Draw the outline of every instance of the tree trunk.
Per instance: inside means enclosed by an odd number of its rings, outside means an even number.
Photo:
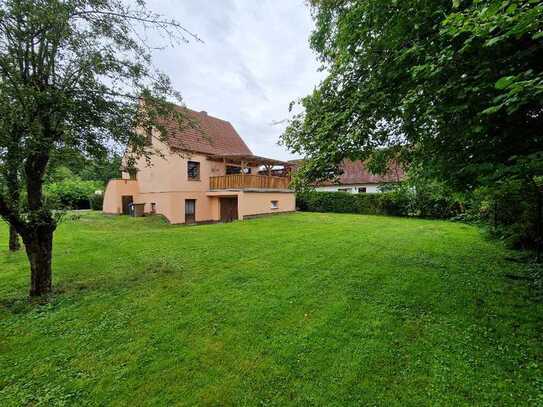
[[[17,165],[13,157],[10,157],[11,161],[7,159],[7,170],[6,175],[8,191],[8,197],[11,208],[14,212],[18,212],[20,197],[20,186]],[[14,252],[18,251],[20,248],[19,235],[14,225],[10,222],[9,229],[9,251]]]
[[[51,212],[44,204],[43,193],[43,180],[49,159],[48,151],[44,150],[29,157],[25,163],[26,195],[29,213],[25,228],[21,233],[31,268],[31,276],[30,297],[46,295],[52,291],[52,257],[53,235],[56,225]],[[48,118],[44,117],[42,123],[45,129],[44,134],[50,134]],[[46,136],[43,140],[53,140],[53,137]]]
[[[20,249],[20,245],[19,236],[14,226],[10,224],[9,229],[9,251],[14,252],[18,251]]]
[[[29,260],[31,269],[31,277],[30,296],[35,297],[50,293],[52,289],[52,257],[53,229],[46,227],[41,227],[29,236],[25,236],[24,240],[27,256]]]
[[[541,262],[541,257],[543,241],[543,199],[542,192],[536,185],[536,203],[537,201],[536,210],[537,210],[536,219],[536,262]]]

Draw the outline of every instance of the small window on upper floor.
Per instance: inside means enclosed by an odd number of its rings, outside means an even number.
[[[271,203],[271,209],[278,209],[279,207],[279,202],[276,200],[272,200]]]
[[[128,171],[129,175],[129,179],[132,180],[137,180],[137,170],[135,169],[129,169]]]
[[[187,166],[187,170],[188,180],[199,181],[200,179],[200,163],[195,161],[188,161]]]

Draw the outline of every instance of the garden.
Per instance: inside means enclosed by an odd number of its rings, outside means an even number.
[[[35,405],[241,405],[508,405],[539,405],[543,400],[540,335],[543,307],[530,280],[531,273],[518,252],[506,250],[501,242],[487,239],[477,227],[447,221],[330,213],[300,213],[233,223],[191,227],[167,225],[161,218],[108,217],[96,212],[67,212],[56,234],[54,251],[55,291],[46,299],[28,300],[27,262],[24,252],[7,254],[7,227],[0,223],[0,404],[4,406]]]

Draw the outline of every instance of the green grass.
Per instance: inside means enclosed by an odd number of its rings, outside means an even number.
[[[508,278],[507,274],[524,274],[523,266],[506,258],[511,255],[499,243],[483,239],[478,229],[458,223],[369,216],[302,213],[229,224],[188,227],[169,226],[157,218],[105,217],[95,213],[64,221],[56,235],[54,261],[55,294],[47,304],[32,304],[27,301],[28,270],[24,254],[9,255],[5,250],[7,233],[6,225],[0,225],[0,405],[268,405],[436,405],[543,405],[542,305],[533,301],[526,281]]]

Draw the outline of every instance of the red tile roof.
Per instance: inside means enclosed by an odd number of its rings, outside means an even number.
[[[227,154],[244,154],[251,155],[252,153],[248,147],[233,127],[229,122],[209,115],[205,112],[198,112],[182,107],[177,107],[186,116],[192,124],[181,127],[174,121],[169,121],[164,124],[168,132],[168,144],[173,148],[177,149],[214,155]]]
[[[384,175],[375,175],[370,173],[365,167],[363,162],[359,160],[355,161],[348,160],[344,160],[341,166],[343,173],[339,178],[337,182],[329,181],[321,182],[317,185],[323,186],[336,185],[373,184],[378,184],[401,181],[405,179],[405,173],[399,164],[395,163],[391,165],[388,172]],[[289,162],[299,165],[304,160],[293,160]]]
[[[370,173],[366,168],[363,162],[359,160],[358,161],[344,160],[342,167],[343,173],[339,178],[339,183],[344,185],[361,184],[377,184],[393,182],[399,182],[405,178],[404,170],[397,164],[393,164],[385,175],[375,175]],[[332,185],[334,182],[326,182],[322,185]]]

